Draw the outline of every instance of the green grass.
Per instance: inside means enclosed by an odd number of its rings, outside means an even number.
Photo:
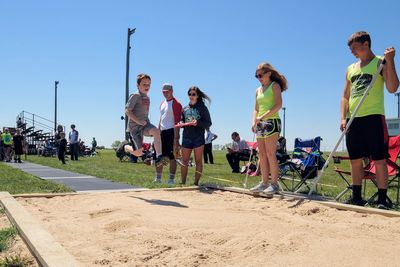
[[[43,180],[17,169],[10,167],[5,164],[0,162],[0,191],[7,191],[11,194],[30,193],[44,193],[67,192],[72,190],[62,185],[57,184],[53,182]]]
[[[0,259],[0,267],[21,267],[30,266],[34,263],[31,261],[26,257],[18,255],[14,255],[16,256],[6,257],[4,259]]]
[[[5,228],[0,230],[0,252],[2,252],[8,249],[15,238],[17,234],[17,231],[15,227],[8,227],[10,228]]]

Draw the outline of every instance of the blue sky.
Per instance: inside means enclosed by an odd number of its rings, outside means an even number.
[[[161,84],[168,81],[174,85],[176,97],[184,104],[188,104],[187,91],[190,86],[197,85],[213,99],[210,108],[213,123],[212,130],[220,137],[214,143],[224,144],[230,142],[231,131],[238,131],[246,140],[252,140],[253,136],[250,130],[255,91],[259,83],[254,77],[255,68],[261,62],[268,61],[285,75],[289,82],[289,90],[283,94],[283,103],[286,108],[286,135],[290,149],[295,137],[309,138],[320,135],[324,138],[322,149],[332,149],[339,136],[339,106],[343,87],[346,66],[355,61],[346,44],[349,34],[359,30],[366,30],[371,34],[373,51],[381,55],[386,47],[395,46],[398,50],[396,63],[399,67],[400,33],[399,1],[264,1],[214,0],[194,1],[72,1],[0,1],[0,31],[2,35],[0,46],[0,103],[1,107],[0,126],[14,126],[16,116],[23,110],[54,120],[54,81],[59,79],[58,96],[58,121],[64,125],[76,124],[83,140],[87,142],[95,135],[99,145],[110,146],[113,141],[123,139],[124,123],[119,118],[124,113],[125,85],[125,66],[127,27],[134,27],[138,30],[132,37],[130,91],[136,90],[135,79],[136,73],[145,72],[152,76],[150,120],[156,125],[159,119],[159,105],[162,99]],[[397,117],[397,97],[385,94],[386,117]]]

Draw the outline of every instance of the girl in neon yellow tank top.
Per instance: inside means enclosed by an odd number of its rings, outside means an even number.
[[[277,183],[279,171],[276,155],[276,145],[279,137],[281,125],[279,115],[279,111],[282,106],[282,101],[281,92],[287,89],[287,79],[281,74],[271,65],[267,63],[261,63],[257,68],[255,77],[260,81],[261,85],[256,91],[256,96],[255,107],[253,113],[252,126],[252,130],[257,137],[257,141],[259,152],[259,165],[261,169],[261,182],[250,190],[254,192],[263,192],[267,194],[273,194],[277,192],[279,188]],[[271,184],[269,181],[269,174],[271,174]]]

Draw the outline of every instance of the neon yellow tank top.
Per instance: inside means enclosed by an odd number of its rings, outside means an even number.
[[[257,116],[260,116],[272,108],[275,104],[274,93],[272,89],[274,82],[272,82],[266,90],[262,91],[262,87],[257,88],[257,95],[256,100],[259,108]],[[279,112],[275,112],[277,113],[272,114],[267,117],[263,117],[265,118],[262,120],[271,119],[279,119]]]
[[[378,63],[381,57],[376,57],[366,66],[360,68],[357,63],[354,63],[347,68],[347,79],[349,80],[350,84],[349,112],[348,116],[350,117],[353,113],[356,107],[363,95],[373,76],[376,72],[378,68]],[[384,80],[382,76],[383,75],[379,75],[376,80],[373,86],[370,90],[365,100],[358,111],[355,117],[362,117],[370,115],[377,114],[384,115]]]

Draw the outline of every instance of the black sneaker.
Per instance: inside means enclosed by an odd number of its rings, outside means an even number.
[[[392,209],[392,205],[390,203],[384,202],[386,203],[379,203],[376,207],[379,209],[388,210]]]
[[[347,204],[361,206],[365,206],[367,202],[368,201],[366,201],[362,199],[353,199],[352,195],[351,197],[344,202],[344,204]]]

